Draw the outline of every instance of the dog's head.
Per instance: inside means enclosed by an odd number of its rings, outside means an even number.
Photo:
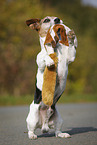
[[[40,36],[41,37],[45,37],[46,36],[49,29],[52,25],[57,24],[61,24],[64,22],[57,17],[52,17],[48,16],[42,19],[31,19],[26,21],[26,24],[32,29],[38,31],[38,32]]]

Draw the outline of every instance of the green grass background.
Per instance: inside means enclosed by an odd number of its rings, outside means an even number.
[[[26,25],[25,21],[31,18],[43,18],[46,16],[56,16],[63,20],[64,24],[74,30],[76,35],[78,39],[78,45],[75,62],[71,64],[70,63],[68,77],[67,79],[65,92],[60,99],[58,103],[72,103],[97,102],[97,8],[92,7],[88,6],[82,4],[81,0],[48,0],[50,1],[42,0],[6,0],[8,1],[2,0],[0,3],[0,62],[0,106],[17,105],[28,105],[32,102],[34,94],[35,88],[36,74],[37,68],[36,61],[36,57],[40,50],[40,47],[38,35],[36,31],[31,31],[29,27]]]
[[[80,94],[66,95],[64,92],[63,94],[59,100],[58,103],[86,103],[93,102],[97,102],[97,94]],[[11,96],[5,95],[7,96],[0,96],[0,106],[9,106],[13,105],[11,106],[16,105],[29,105],[33,100],[33,95],[31,96],[32,95],[22,96],[21,97],[19,96],[20,97],[15,96]]]

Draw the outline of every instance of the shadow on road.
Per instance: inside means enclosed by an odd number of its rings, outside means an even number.
[[[80,127],[80,128],[72,128],[71,130],[67,131],[67,133],[69,133],[70,135],[74,135],[74,134],[80,134],[80,133],[91,132],[91,131],[97,131],[97,128],[94,128],[94,127]],[[66,132],[66,131],[65,132]]]
[[[70,134],[71,135],[83,133],[87,132],[96,131],[97,131],[97,128],[91,127],[82,127],[78,128],[72,128],[71,130],[67,131],[63,131],[64,134],[65,132]],[[55,135],[55,133],[46,133],[38,136],[39,138],[44,137],[54,137]]]
[[[38,138],[45,137],[54,137],[55,135],[55,133],[45,133],[40,135],[39,134]]]

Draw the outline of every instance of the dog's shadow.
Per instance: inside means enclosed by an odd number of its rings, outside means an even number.
[[[71,134],[69,135],[73,135],[87,132],[97,131],[97,128],[91,127],[82,127],[78,128],[72,128],[72,129],[67,131],[63,131],[64,134],[65,132]],[[38,136],[38,138],[45,137],[54,137],[55,135],[55,133],[51,132],[53,133],[46,133]]]

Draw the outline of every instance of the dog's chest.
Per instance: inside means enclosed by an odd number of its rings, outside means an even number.
[[[58,45],[56,52],[57,52],[58,60],[57,72],[58,76],[59,77],[63,79],[65,79],[66,75],[67,77],[68,70],[67,57],[68,51],[68,47],[64,46],[65,45],[60,45],[59,47]]]
[[[56,51],[57,53],[58,59],[57,74],[56,86],[60,86],[60,89],[63,90],[65,88],[66,82],[68,71],[67,57],[68,51],[68,47],[67,47],[64,45],[65,46],[61,45],[59,46],[58,46]]]

